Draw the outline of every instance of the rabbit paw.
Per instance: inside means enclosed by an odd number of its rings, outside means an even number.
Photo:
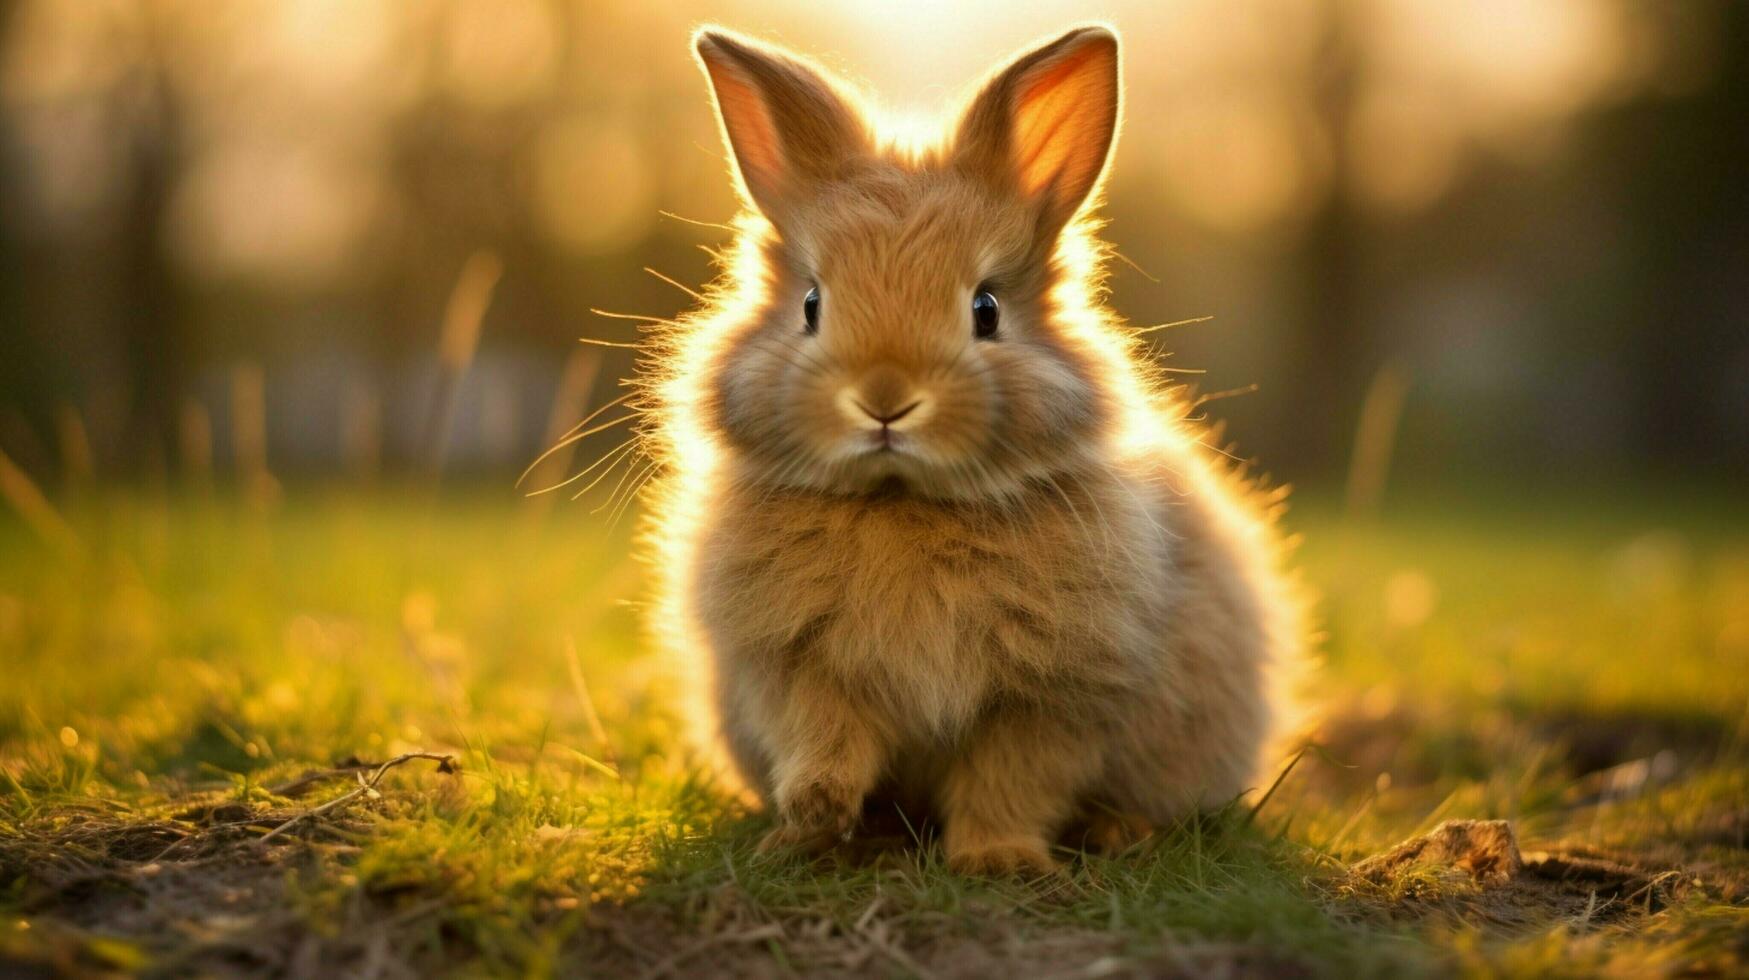
[[[832,849],[842,838],[825,828],[783,823],[770,830],[759,842],[756,849],[759,854],[795,852],[810,856],[816,856]]]
[[[1147,819],[1135,814],[1098,810],[1086,817],[1084,845],[1087,849],[1109,855],[1119,853],[1151,837],[1155,830]]]
[[[779,824],[764,837],[757,848],[762,853],[783,850],[798,850],[816,855],[849,838],[860,811],[860,799],[849,789],[833,782],[822,780],[805,784],[782,794],[779,806]]]
[[[1059,864],[1049,855],[1044,840],[1037,838],[1018,837],[948,847],[947,859],[949,868],[956,873],[965,875],[998,876],[1019,874],[1032,875],[1047,875],[1059,871]]]

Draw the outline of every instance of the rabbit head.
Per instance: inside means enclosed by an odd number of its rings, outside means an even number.
[[[753,481],[846,495],[892,489],[951,500],[998,497],[1097,453],[1117,411],[1111,352],[1096,335],[1106,332],[1083,302],[1065,299],[1064,281],[1084,289],[1086,273],[1069,268],[1069,245],[1091,254],[1084,213],[1095,198],[1115,134],[1119,109],[1118,44],[1109,28],[1082,27],[1026,52],[990,76],[966,104],[943,145],[917,150],[885,142],[851,91],[805,59],[721,30],[707,27],[695,36],[743,197],[756,217],[744,222],[743,267],[720,311],[698,322],[697,368],[679,381],[691,390],[698,426]]]

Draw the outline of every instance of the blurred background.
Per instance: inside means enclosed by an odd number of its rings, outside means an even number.
[[[735,205],[688,31],[708,19],[790,44],[866,85],[891,107],[933,113],[1016,46],[1082,19],[1107,18],[1124,32],[1128,114],[1109,190],[1109,236],[1132,264],[1113,268],[1112,301],[1136,325],[1213,317],[1151,335],[1201,391],[1238,394],[1207,406],[1242,452],[1295,483],[1398,480],[1426,483],[1669,479],[1722,484],[1749,468],[1749,5],[1721,0],[1209,0],[1003,3],[609,2],[602,0],[10,0],[0,13],[0,449],[42,481],[238,468],[346,478],[426,466],[507,479],[631,371],[631,351],[579,346],[578,336],[633,341],[636,326],[590,310],[669,316],[692,301],[644,267],[690,285],[709,278],[710,256]]]

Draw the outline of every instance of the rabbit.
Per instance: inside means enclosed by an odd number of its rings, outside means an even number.
[[[1092,215],[1120,119],[1119,38],[1110,27],[1091,24],[1026,50],[980,84],[939,146],[903,146],[882,138],[857,92],[805,58],[712,25],[693,36],[744,207],[721,275],[699,309],[654,329],[639,380],[649,449],[662,466],[645,497],[644,552],[656,580],[652,628],[703,687],[709,736],[775,819],[759,849],[817,853],[851,837],[867,811],[896,805],[931,819],[950,869],[969,874],[1043,873],[1059,867],[1052,846],[1079,827],[1086,841],[1115,848],[1254,791],[1285,719],[1284,679],[1304,655],[1304,607],[1274,520],[1283,496],[1245,481],[1214,448],[1137,339],[1098,298],[1105,248]]]

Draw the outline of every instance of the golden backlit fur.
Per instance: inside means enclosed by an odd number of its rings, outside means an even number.
[[[1300,657],[1301,607],[1277,568],[1280,546],[1266,512],[1276,505],[1231,477],[1133,339],[1094,296],[1103,256],[1088,216],[1118,123],[1117,39],[1106,27],[1084,27],[1023,54],[984,83],[944,146],[919,150],[887,146],[852,94],[801,58],[710,28],[696,38],[749,208],[725,271],[702,309],[658,333],[643,382],[649,447],[665,470],[652,489],[647,551],[661,583],[653,624],[710,694],[712,736],[777,817],[766,847],[822,847],[853,832],[866,805],[889,801],[939,820],[949,863],[971,873],[1049,869],[1049,843],[1073,824],[1111,844],[1256,789],[1278,718],[1277,678]],[[983,289],[1001,303],[995,336],[975,337],[971,301]],[[803,299],[818,288],[817,331],[804,329]]]

